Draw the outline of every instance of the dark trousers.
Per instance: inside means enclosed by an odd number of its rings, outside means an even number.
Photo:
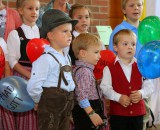
[[[70,128],[70,119],[71,109],[73,108],[74,98],[74,93],[72,92],[68,92],[61,89],[57,89],[57,88],[52,87],[50,88],[44,88],[43,91],[40,102],[39,101],[38,110],[38,124],[39,130],[69,130]]]
[[[111,130],[143,130],[143,116],[128,117],[124,116],[118,116],[112,115],[111,114],[110,119]]]
[[[72,111],[72,114],[74,122],[75,130],[95,130],[94,126],[89,117],[84,110],[85,109],[79,108],[81,107],[77,104],[78,105],[75,105]],[[103,115],[103,114],[99,100],[90,100],[90,103],[94,111],[102,117]]]

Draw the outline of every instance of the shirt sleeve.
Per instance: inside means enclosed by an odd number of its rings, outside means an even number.
[[[8,54],[7,45],[5,41],[3,40],[5,39],[0,38],[0,46],[1,46],[5,57],[5,61],[8,61]]]
[[[138,91],[140,91],[142,95],[143,100],[145,98],[149,98],[154,91],[155,88],[153,87],[155,87],[153,83],[153,80],[151,79],[145,79],[144,81],[143,79],[142,89]]]
[[[91,106],[89,100],[87,99],[83,99],[85,100],[81,100],[79,103],[79,106],[82,108],[86,108],[90,106]]]
[[[17,62],[18,64],[18,61],[20,57],[20,41],[18,33],[16,30],[14,30],[10,32],[8,36],[7,42],[8,52],[8,60],[11,67],[12,69],[14,67]]]
[[[86,103],[89,97],[90,89],[90,83],[92,82],[91,79],[92,78],[89,72],[84,68],[80,68],[77,72],[75,76],[76,81],[77,83],[77,87],[75,88],[75,92],[77,99],[77,100],[79,103],[80,104],[87,104],[87,106],[80,105],[82,106],[80,107],[88,107],[88,104],[90,107],[90,104]]]
[[[100,83],[100,88],[101,88],[103,93],[105,97],[111,100],[119,102],[119,101],[121,94],[120,94],[113,90],[112,83],[112,79],[110,71],[108,67],[106,66],[103,71],[103,75],[101,85]]]
[[[43,91],[43,87],[42,89],[44,83],[47,79],[48,74],[50,70],[50,66],[49,62],[45,56],[43,55],[35,61],[33,62],[32,66],[31,77],[28,82],[27,85],[27,90],[29,94],[32,98],[35,103],[38,103],[40,99],[42,91]]]

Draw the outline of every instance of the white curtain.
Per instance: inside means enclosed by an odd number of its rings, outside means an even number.
[[[160,0],[146,0],[146,16],[151,16],[152,15],[160,17]]]

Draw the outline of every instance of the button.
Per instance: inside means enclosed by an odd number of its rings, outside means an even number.
[[[132,105],[132,103],[129,104]]]
[[[132,88],[130,85],[129,89],[133,89]]]
[[[130,114],[133,114],[132,110],[131,112],[130,110]]]

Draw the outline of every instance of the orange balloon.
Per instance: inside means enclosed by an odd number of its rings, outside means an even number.
[[[29,59],[31,63],[35,61],[35,60],[41,56],[44,51],[45,46],[48,45],[49,45],[49,43],[46,39],[34,38],[35,39],[31,39],[28,43],[26,47],[26,52]]]
[[[2,48],[0,46],[0,79],[1,79],[4,73],[5,65],[5,58],[4,53]]]
[[[102,50],[100,53],[101,57],[97,64],[96,64],[93,73],[94,71],[94,75],[97,80],[102,78],[103,74],[103,71],[104,67],[108,65],[113,62],[116,56],[115,55],[112,51],[108,50]]]

